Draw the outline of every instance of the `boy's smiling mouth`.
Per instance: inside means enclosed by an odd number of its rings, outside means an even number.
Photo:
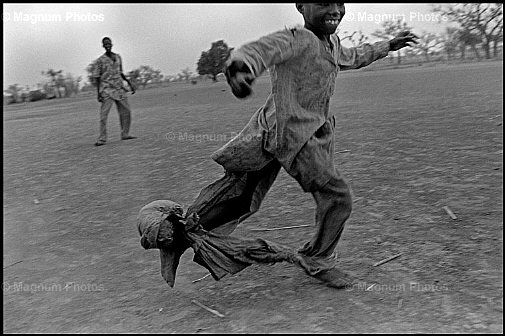
[[[328,19],[324,21],[325,24],[334,25],[335,25],[339,24],[340,20],[334,19]]]
[[[324,28],[323,29],[327,31],[331,31],[332,33],[336,30],[339,25],[341,20],[337,19],[325,19],[323,22]]]

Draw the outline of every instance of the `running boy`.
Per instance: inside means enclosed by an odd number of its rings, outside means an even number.
[[[299,263],[306,273],[333,287],[341,288],[349,284],[350,277],[336,268],[334,251],[343,231],[344,225],[351,213],[352,203],[350,188],[334,165],[334,131],[336,123],[335,113],[329,109],[337,75],[340,70],[360,68],[388,55],[388,51],[395,51],[417,42],[414,34],[403,32],[391,40],[369,44],[356,48],[344,48],[334,33],[345,15],[345,8],[343,3],[297,3],[296,8],[303,16],[305,22],[304,27],[297,27],[276,32],[244,45],[232,53],[225,69],[226,77],[234,95],[239,98],[250,96],[252,82],[269,68],[271,77],[272,90],[264,105],[256,111],[244,129],[223,147],[213,154],[212,158],[226,169],[225,176],[202,190],[195,202],[188,210],[188,214],[195,212],[200,216],[200,223],[205,230],[226,234],[231,233],[239,223],[258,210],[261,203],[282,167],[300,184],[304,191],[312,193],[316,204],[316,231],[312,239],[298,251]]]

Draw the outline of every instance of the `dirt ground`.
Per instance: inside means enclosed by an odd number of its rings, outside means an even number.
[[[135,225],[137,213],[143,205],[157,199],[171,199],[188,207],[201,189],[222,175],[222,169],[208,157],[243,127],[255,109],[262,105],[270,88],[267,78],[257,81],[253,98],[241,101],[234,98],[224,82],[181,85],[140,91],[129,99],[133,109],[132,134],[140,138],[120,142],[118,115],[114,107],[108,120],[109,140],[106,146],[93,147],[98,131],[98,102],[92,97],[39,102],[4,107],[4,184],[3,331],[7,333],[118,333],[122,332],[187,333],[503,333],[503,126],[502,62],[341,73],[331,108],[339,112],[336,139],[336,164],[354,190],[354,209],[337,249],[341,267],[359,280],[354,286],[343,290],[329,289],[290,264],[254,265],[237,274],[218,281],[206,276],[207,270],[192,261],[192,250],[184,253],[173,290],[161,279],[158,251],[142,249]],[[303,193],[297,182],[282,171],[259,212],[242,224],[234,235],[260,237],[297,248],[311,238],[313,227],[268,231],[255,230],[313,224],[314,203],[310,194]],[[193,299],[224,315],[219,317],[192,303]],[[399,257],[376,267],[374,263],[399,253]],[[457,216],[453,220],[444,209],[446,205]]]

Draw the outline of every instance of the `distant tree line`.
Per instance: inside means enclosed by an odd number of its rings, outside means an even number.
[[[489,60],[492,56],[496,57],[498,53],[498,46],[503,40],[503,3],[459,3],[434,6],[431,11],[444,15],[457,25],[457,27],[447,29],[447,40],[451,52],[459,47],[464,57],[464,52],[469,45],[480,60],[476,46],[479,44],[484,51],[484,57]]]
[[[444,33],[438,35],[424,31],[417,33],[419,37],[419,43],[403,51],[405,56],[413,56],[422,55],[426,61],[430,61],[430,56],[444,51],[448,60],[456,59],[458,52],[461,59],[465,59],[467,50],[470,49],[478,60],[498,57],[499,49],[503,43],[503,3],[458,3],[432,6],[432,12],[444,15],[453,25],[446,28]],[[382,29],[375,31],[372,35],[379,38],[390,39],[403,30],[413,30],[399,17],[398,19],[383,22]],[[397,51],[397,63],[401,62],[401,53]],[[483,50],[484,55],[480,55]]]
[[[8,103],[31,102],[46,99],[63,98],[67,98],[78,94],[80,90],[80,83],[83,77],[79,76],[77,77],[70,73],[63,74],[63,70],[48,69],[47,71],[42,71],[41,74],[48,77],[48,81],[44,83],[38,83],[36,87],[37,88],[23,87],[17,84],[9,85],[8,89],[3,91],[8,95]]]
[[[421,57],[426,61],[430,61],[432,56],[445,53],[449,61],[456,58],[465,59],[469,49],[474,55],[476,59],[488,59],[499,56],[499,51],[503,46],[503,3],[457,3],[451,4],[432,5],[431,12],[440,14],[448,18],[453,26],[446,27],[443,33],[437,34],[424,31],[415,33],[419,36],[419,43],[396,53],[397,63],[401,63],[402,59],[417,56]],[[144,89],[151,86],[167,85],[171,82],[179,81],[190,82],[196,84],[198,80],[208,78],[215,82],[223,71],[225,63],[233,49],[226,44],[224,40],[219,40],[211,43],[210,49],[202,52],[196,64],[197,75],[187,67],[176,75],[163,75],[161,71],[148,65],[143,65],[130,71],[126,74],[134,85],[139,89]],[[92,91],[96,84],[92,75],[94,67],[94,62],[90,62],[86,68],[87,76],[87,82],[83,84],[81,76],[76,77],[70,73],[63,74],[63,70],[49,69],[41,73],[49,79],[43,84],[38,83],[36,89],[24,88],[16,84],[11,85],[3,93],[8,95],[8,102],[11,103],[70,97],[77,94],[81,91]],[[373,37],[384,39],[391,39],[400,32],[406,30],[414,31],[403,19],[399,18],[395,20],[384,21],[381,28],[372,33]],[[365,36],[362,31],[344,32],[336,31],[343,43],[356,47],[368,41],[369,37]]]

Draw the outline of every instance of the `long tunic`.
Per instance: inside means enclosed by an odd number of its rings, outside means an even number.
[[[342,46],[337,35],[331,35],[331,50],[309,30],[300,26],[290,29],[285,29],[265,36],[253,42],[248,43],[231,53],[229,61],[240,60],[247,64],[255,78],[261,76],[268,68],[271,76],[271,92],[264,105],[255,112],[248,123],[240,133],[212,155],[213,159],[229,171],[257,171],[273,159],[277,159],[285,169],[289,171],[298,152],[321,127],[324,131],[333,132],[333,127],[322,127],[327,121],[335,125],[335,112],[329,109],[330,99],[334,92],[336,78],[339,71],[363,67],[387,55],[389,51],[389,43],[385,41],[360,46],[356,48],[346,48]],[[311,168],[316,175],[325,170],[328,165],[328,159],[322,159]]]

